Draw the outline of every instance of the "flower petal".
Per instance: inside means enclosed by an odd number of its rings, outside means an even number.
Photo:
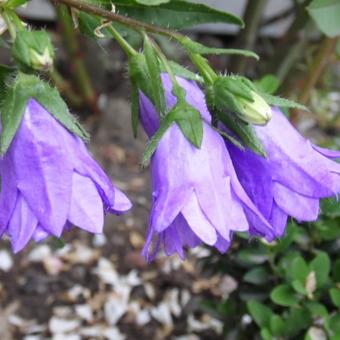
[[[80,228],[89,232],[96,233],[101,233],[103,229],[104,219],[104,210],[102,201],[95,185],[89,178],[81,176],[75,172],[73,175],[72,188],[72,197],[68,219],[71,223]]]
[[[276,203],[284,212],[300,221],[314,221],[317,219],[319,212],[319,200],[305,196],[295,192],[284,186],[279,183],[274,183],[274,199]]]
[[[23,249],[27,244],[30,240],[38,224],[38,221],[34,214],[26,202],[22,195],[19,194],[17,200],[16,205],[11,218],[8,225],[7,232],[11,241],[12,245],[13,252],[16,253]]]

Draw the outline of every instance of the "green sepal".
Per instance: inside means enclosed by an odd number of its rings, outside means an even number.
[[[150,40],[147,35],[144,35],[144,53],[147,67],[149,75],[149,81],[151,86],[152,92],[152,96],[151,98],[154,103],[157,110],[161,116],[164,116],[166,112],[166,102],[164,90],[161,78],[161,68],[159,60],[156,52]]]
[[[28,75],[20,72],[7,90],[0,109],[1,113],[2,131],[0,138],[0,154],[2,155],[6,153],[20,125],[29,99],[34,98],[53,116],[71,132],[86,140],[89,136],[77,121],[69,112],[67,106],[59,94],[57,90],[51,87],[34,75]]]
[[[194,41],[189,38],[190,37],[184,36],[176,36],[177,41],[186,49],[192,53],[196,53],[202,55],[207,55],[211,54],[216,55],[238,55],[246,57],[255,58],[253,59],[259,60],[259,56],[255,53],[249,50],[237,49],[215,48],[206,46],[200,43]]]
[[[290,108],[302,110],[307,111],[309,111],[307,107],[303,105],[288,99],[282,98],[278,96],[274,96],[267,93],[265,93],[259,92],[259,93],[269,105],[273,106],[277,106],[283,108]]]
[[[132,83],[131,94],[131,121],[133,133],[133,134],[136,139],[137,135],[139,122],[139,112],[140,108],[139,103],[139,92],[137,87],[133,84]]]

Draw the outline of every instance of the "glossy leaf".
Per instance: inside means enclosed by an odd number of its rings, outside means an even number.
[[[272,290],[270,296],[273,302],[279,305],[284,306],[294,306],[298,304],[298,301],[297,296],[293,289],[288,285],[284,284],[277,286]]]
[[[249,312],[258,326],[262,328],[271,326],[270,325],[270,321],[273,314],[273,313],[270,308],[269,308],[265,305],[257,301],[253,300],[254,301],[249,301],[247,304],[247,308]]]
[[[330,261],[329,255],[323,252],[321,252],[311,261],[310,265],[310,269],[314,271],[316,276],[317,286],[317,287],[321,287],[322,286],[327,282],[329,277],[331,264]]]

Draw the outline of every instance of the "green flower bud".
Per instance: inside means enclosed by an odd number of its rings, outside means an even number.
[[[232,112],[244,121],[256,125],[266,125],[272,117],[271,107],[266,102],[256,91],[246,83],[242,77],[234,76],[223,76],[225,77],[220,77],[214,82],[213,89],[214,106],[218,109],[222,111],[226,110]]]
[[[246,121],[255,125],[265,125],[269,122],[272,117],[272,112],[271,108],[261,96],[254,91],[251,92],[253,102],[247,100],[241,97],[237,99],[241,105],[243,109],[243,113],[239,116]]]
[[[32,69],[40,71],[47,71],[53,66],[54,50],[49,37],[45,31],[19,31],[14,42],[12,49],[12,55],[22,68],[27,69]]]

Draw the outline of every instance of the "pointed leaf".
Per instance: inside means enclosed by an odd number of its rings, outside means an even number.
[[[253,300],[252,300],[247,303],[247,307],[249,312],[259,327],[263,328],[265,327],[269,327],[270,325],[270,321],[273,314],[273,313],[270,308],[269,308],[265,305],[257,301]]]
[[[309,266],[310,266],[310,270],[315,272],[317,284],[317,288],[322,286],[328,281],[331,267],[330,260],[328,254],[324,252],[320,252],[312,261]]]
[[[212,54],[217,55],[239,55],[241,56],[255,58],[253,59],[259,60],[259,56],[255,53],[251,51],[247,50],[238,49],[234,49],[218,48],[208,47],[200,43],[196,42],[185,36],[178,36],[180,37],[176,37],[176,38],[180,44],[181,44],[188,50],[192,53],[196,53],[202,55]]]
[[[293,108],[302,110],[309,111],[308,108],[301,104],[294,102],[294,101],[283,98],[277,96],[273,96],[269,94],[260,92],[260,94],[269,105],[276,106],[284,108]]]

